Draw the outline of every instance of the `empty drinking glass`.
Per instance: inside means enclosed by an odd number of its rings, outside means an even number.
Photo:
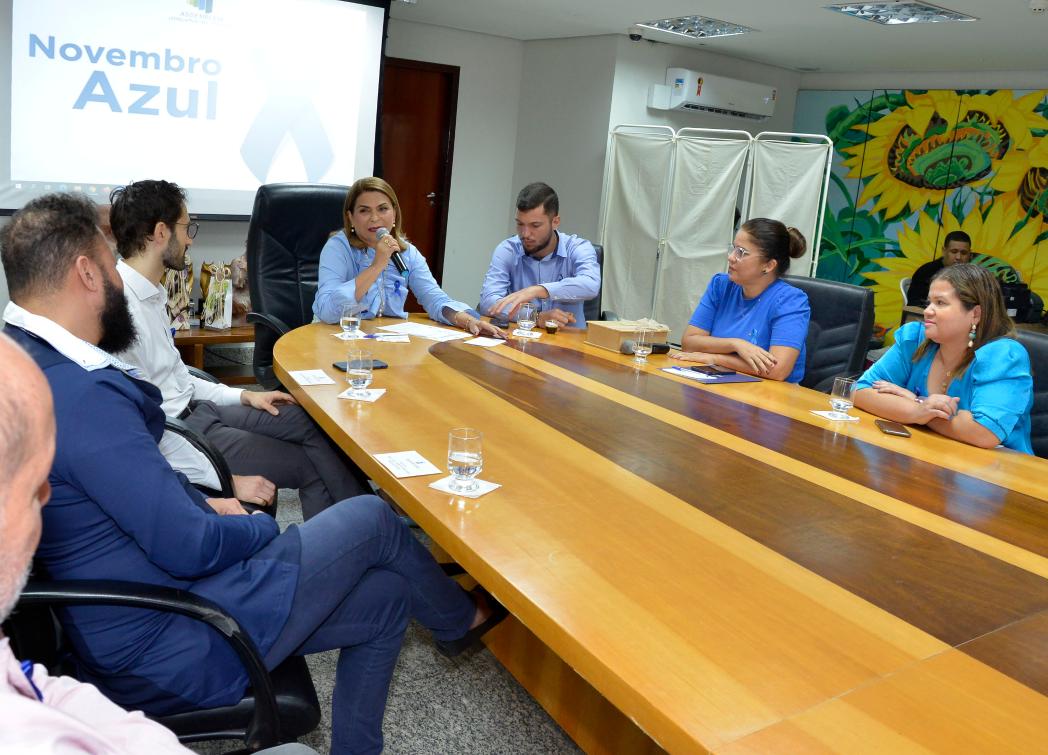
[[[360,304],[347,304],[342,307],[340,321],[340,325],[344,334],[355,334],[360,331],[361,315],[360,317],[361,309]]]
[[[478,485],[475,478],[482,470],[483,464],[482,441],[482,433],[476,429],[465,427],[452,429],[449,433],[448,454],[448,468],[452,478],[450,488],[456,492],[469,492],[477,489]]]
[[[372,354],[368,351],[356,349],[351,349],[348,354],[347,371],[347,378],[350,388],[350,396],[356,398],[363,398],[367,396],[366,390],[372,381],[373,371],[373,365]]]
[[[517,318],[517,323],[520,329],[530,332],[536,323],[536,310],[534,304],[530,302],[526,302],[519,307]]]
[[[639,328],[637,332],[634,351],[634,361],[639,364],[646,364],[648,355],[652,352],[651,333],[649,329],[645,328]]]
[[[834,381],[829,400],[833,411],[828,416],[833,420],[847,420],[852,419],[848,413],[853,406],[853,395],[856,382],[854,378],[836,377]]]

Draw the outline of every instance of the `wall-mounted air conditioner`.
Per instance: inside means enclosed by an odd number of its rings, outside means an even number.
[[[769,86],[718,76],[700,73],[681,68],[667,68],[665,85],[653,84],[649,89],[648,108],[664,110],[689,110],[716,113],[758,121],[766,120],[773,115],[777,93],[775,89]]]

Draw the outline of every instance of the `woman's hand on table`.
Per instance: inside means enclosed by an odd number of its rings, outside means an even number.
[[[778,362],[777,358],[768,351],[752,343],[738,339],[734,339],[732,344],[738,357],[750,365],[755,374],[766,375]]]

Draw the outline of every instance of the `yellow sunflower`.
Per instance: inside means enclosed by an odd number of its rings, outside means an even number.
[[[859,204],[874,200],[873,212],[883,209],[888,217],[896,217],[908,207],[910,212],[920,211],[926,204],[940,204],[948,191],[967,185],[980,185],[986,182],[1011,150],[1028,148],[1033,143],[1032,128],[1048,128],[1048,120],[1033,112],[1045,93],[1035,92],[1016,99],[1006,90],[991,94],[961,95],[951,90],[934,90],[923,94],[905,91],[908,107],[899,107],[869,125],[858,125],[853,128],[867,132],[871,138],[865,142],[845,149],[850,178],[872,178],[864,185]]]
[[[1026,216],[1017,203],[995,202],[984,219],[979,211],[973,208],[961,223],[950,211],[944,209],[941,230],[937,221],[922,212],[915,229],[903,224],[898,240],[902,256],[882,258],[875,261],[886,270],[865,273],[866,277],[874,281],[876,322],[889,330],[887,343],[893,343],[891,332],[898,326],[903,302],[899,281],[913,275],[920,266],[940,255],[943,238],[952,231],[961,230],[971,236],[973,253],[990,255],[1011,265],[1039,296],[1048,301],[1048,242],[1034,243],[1041,229],[1040,223],[1028,223],[1012,236],[1012,228]]]
[[[1007,201],[1019,203],[1025,216],[1028,212],[1032,219],[1039,215],[1043,218],[1048,218],[1048,138],[1043,137],[1036,140],[1031,149],[1011,152],[1005,157],[990,184],[993,189],[1006,193],[1006,197],[999,197],[996,201]]]

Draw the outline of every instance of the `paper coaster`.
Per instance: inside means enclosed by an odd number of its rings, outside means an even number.
[[[484,347],[491,347],[501,345],[505,343],[505,339],[486,337],[477,337],[463,342],[468,345],[472,345]]]
[[[362,331],[348,332],[343,331],[343,332],[332,333],[333,336],[341,340],[347,341],[367,339],[369,335]]]
[[[526,331],[518,328],[512,331],[512,335],[520,338],[537,339],[541,337],[541,333],[534,330],[530,331]]]
[[[821,411],[811,410],[811,413],[821,417],[823,417],[832,421],[845,422],[858,422],[860,418],[857,416],[850,416],[846,419],[839,419],[832,416],[830,411]]]
[[[453,477],[449,476],[429,484],[429,487],[452,495],[470,498],[478,498],[500,487],[500,484],[476,479],[477,488],[470,492],[463,492],[453,491],[450,486]]]
[[[354,396],[349,394],[352,389],[347,389],[339,394],[338,398],[343,399],[360,401],[365,402],[376,402],[386,391],[386,389],[366,389],[366,396]]]

